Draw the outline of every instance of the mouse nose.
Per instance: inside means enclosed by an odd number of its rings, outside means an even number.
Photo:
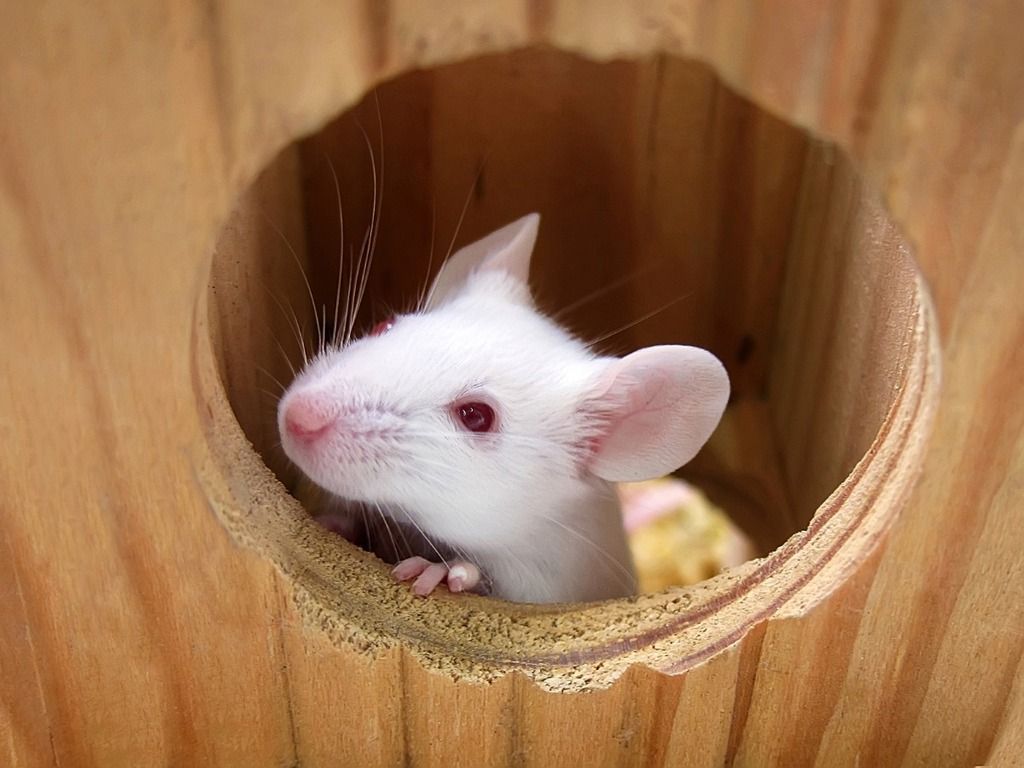
[[[329,414],[327,410],[313,397],[295,396],[286,407],[283,418],[285,430],[293,437],[309,443],[324,434],[332,427],[337,420],[335,416]]]

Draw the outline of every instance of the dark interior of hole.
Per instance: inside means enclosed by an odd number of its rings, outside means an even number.
[[[831,408],[831,397],[856,397],[828,376],[830,337],[794,338],[844,305],[841,297],[822,304],[804,284],[810,279],[852,291],[874,276],[850,232],[859,202],[859,183],[841,156],[727,89],[702,65],[673,58],[597,63],[549,50],[528,50],[404,74],[389,82],[278,161],[299,188],[286,214],[302,217],[296,251],[308,270],[316,304],[333,325],[340,241],[337,179],[344,219],[345,255],[359,250],[373,210],[374,171],[382,193],[373,263],[357,326],[364,329],[394,309],[408,309],[449,248],[469,242],[532,210],[543,217],[531,280],[541,306],[588,340],[608,336],[599,349],[616,354],[653,344],[684,343],[710,348],[727,366],[734,390],[726,422],[707,450],[680,473],[708,491],[766,552],[802,526],[868,447],[886,411],[892,370],[879,365],[877,398]],[[300,281],[292,279],[273,286],[279,300],[294,309],[312,338],[310,302]],[[288,483],[270,426],[251,440]],[[289,375],[279,356],[270,352],[262,364],[283,382]],[[861,328],[850,314],[851,333],[897,333],[899,329]],[[281,234],[262,226],[262,238],[276,243]],[[808,256],[821,250],[823,267],[811,265]],[[804,403],[817,398],[827,404],[815,410]],[[267,218],[287,215],[271,205]]]
[[[358,248],[372,208],[373,179],[367,139],[375,152],[383,194],[381,224],[362,324],[388,305],[408,306],[425,280],[433,241],[435,267],[451,245],[463,204],[469,202],[455,245],[466,243],[532,210],[543,214],[532,279],[543,309],[566,312],[566,323],[592,339],[633,324],[652,311],[658,314],[610,338],[604,348],[616,353],[655,343],[683,341],[713,349],[729,367],[736,397],[763,395],[787,248],[808,140],[805,134],[768,115],[720,85],[707,68],[676,59],[598,64],[551,51],[529,51],[407,74],[386,84],[301,146],[307,232],[314,281],[324,292],[317,302],[333,305],[339,225],[332,166],[340,182],[348,245]]]

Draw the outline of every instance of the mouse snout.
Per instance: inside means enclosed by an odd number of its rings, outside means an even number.
[[[312,442],[327,432],[337,421],[337,416],[319,399],[312,395],[305,395],[299,394],[292,398],[285,408],[283,416],[284,427],[290,436],[304,442]]]

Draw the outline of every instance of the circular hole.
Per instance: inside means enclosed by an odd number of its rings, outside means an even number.
[[[769,616],[800,610],[827,595],[876,548],[914,478],[937,387],[937,350],[927,294],[903,241],[842,153],[742,99],[700,64],[670,57],[597,63],[552,50],[525,50],[400,75],[323,129],[285,149],[241,196],[213,257],[210,290],[197,304],[196,381],[212,449],[201,473],[216,511],[238,538],[272,558],[291,582],[303,613],[339,641],[376,649],[401,642],[433,667],[481,679],[520,669],[549,688],[571,690],[609,683],[632,662],[676,672],[712,656]],[[380,562],[316,526],[288,493],[298,479],[278,447],[273,400],[301,354],[296,324],[312,339],[314,305],[333,322],[339,243],[337,176],[347,242],[358,246],[373,211],[373,162],[383,188],[379,236],[357,327],[367,330],[393,308],[410,305],[450,244],[465,203],[458,243],[466,243],[534,209],[544,216],[530,279],[541,305],[586,338],[605,338],[603,349],[621,352],[660,343],[691,343],[712,350],[728,367],[734,392],[721,426],[681,475],[698,485],[742,527],[765,555],[697,585],[598,604],[565,607],[516,605],[472,596],[411,597]],[[309,273],[312,299],[299,268]]]

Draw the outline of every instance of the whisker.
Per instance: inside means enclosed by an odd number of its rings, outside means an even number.
[[[384,172],[385,166],[385,147],[382,116],[378,91],[374,89],[374,97],[376,113],[378,125],[378,131],[380,159],[380,191],[377,214],[376,228],[370,250],[372,260],[380,230],[380,224],[383,207],[384,184],[385,178]]]
[[[331,173],[335,189],[338,206],[339,230],[339,246],[338,273],[334,311],[333,340],[338,340],[338,327],[342,279],[344,274],[344,249],[345,245],[343,208],[339,182],[335,168],[329,156],[325,154]]]
[[[367,518],[365,505],[359,504],[360,511],[363,521],[363,525],[366,533],[367,541],[367,550],[373,552],[372,542],[371,527],[368,522]]]
[[[327,330],[326,325],[327,321],[326,312],[326,305],[322,303],[322,309],[323,313],[322,320],[322,329],[320,345],[320,354],[324,354],[326,350],[326,338]]]
[[[357,122],[357,126],[362,134],[369,157],[373,187],[370,219],[361,242],[357,259],[349,276],[351,288],[350,298],[352,302],[350,319],[346,342],[351,338],[359,308],[362,302],[366,282],[363,277],[365,271],[368,276],[368,258],[372,252],[373,234],[375,230],[378,213],[378,178],[376,160],[369,137],[362,125]]]
[[[362,243],[357,257],[356,268],[356,274],[353,280],[354,287],[353,292],[352,323],[350,327],[350,336],[354,333],[356,320],[363,300],[364,282],[363,275],[368,272],[370,234],[370,230],[368,229]]]
[[[271,333],[271,335],[275,343],[278,350],[282,356],[293,378],[297,375],[296,371],[281,342],[277,339],[275,335]]]
[[[355,318],[353,308],[355,292],[354,283],[355,285],[354,274],[357,265],[353,247],[350,243],[349,248],[349,267],[347,279],[346,292],[344,335],[342,341],[343,344],[347,344],[351,337],[355,322]]]
[[[279,339],[270,327],[266,321],[266,319],[261,317],[260,320],[262,327],[267,334],[274,342],[284,361],[287,365],[291,373],[293,378],[296,376],[296,371],[289,357]]]
[[[358,312],[364,297],[372,263],[379,228],[380,216],[380,208],[382,204],[383,187],[382,168],[380,183],[378,183],[377,163],[369,137],[364,128],[357,124],[363,136],[369,155],[373,180],[372,208],[370,220],[360,253],[359,266],[356,276],[357,289],[354,315]]]
[[[547,516],[543,516],[550,522],[554,524],[588,544],[593,550],[599,554],[618,571],[619,575],[623,576],[621,583],[625,586],[633,586],[634,578],[632,574],[618,561],[590,539],[578,531],[556,519]]]
[[[483,171],[484,161],[478,167],[477,172],[464,201],[453,235],[444,259],[442,262],[442,267],[449,260],[451,256],[474,192]],[[432,285],[427,297],[426,304],[428,307],[433,298],[434,286]]]
[[[375,502],[374,505],[383,524],[390,540],[396,557],[400,554],[394,537],[392,533],[385,514],[383,512],[379,504]]]
[[[305,344],[301,329],[301,325],[293,307],[289,302],[290,318],[284,306],[275,294],[260,280],[261,287],[265,290],[278,307],[294,336],[302,352],[304,363],[309,363],[306,354]]]
[[[591,346],[595,346],[648,320],[673,306],[690,297],[693,293],[686,293],[649,312],[628,324],[604,335],[590,342]]]
[[[415,553],[413,547],[410,545],[405,533],[404,526],[396,521],[395,522],[399,535],[402,539],[405,547],[406,556],[411,556]],[[383,515],[386,516],[386,514],[381,508],[379,504],[377,504],[378,511]],[[396,551],[396,555],[402,554]]]
[[[527,571],[534,567],[529,564],[525,559],[516,554],[514,550],[508,548],[504,553],[518,563],[520,569]],[[553,596],[553,591],[549,583],[543,583],[544,592],[544,596],[547,602],[550,602]]]
[[[414,311],[422,311],[425,305],[428,290],[431,284],[431,280],[432,264],[434,256],[436,228],[436,198],[432,192],[431,199],[431,225],[430,248],[428,258],[428,262],[423,286],[418,295],[416,306]]]
[[[603,287],[591,292],[563,307],[551,315],[552,319],[560,322],[562,318],[574,310],[635,280],[652,272],[670,260],[668,257],[664,257],[638,270],[633,271],[616,279]]]
[[[299,269],[306,287],[315,320],[317,315],[317,310],[311,286],[301,261],[291,244],[266,212],[261,207],[260,211],[264,218],[285,244],[288,250]],[[317,325],[319,331],[319,323]]]
[[[424,540],[431,548],[438,557],[440,561],[444,564],[446,568],[450,567],[448,562],[416,521],[414,516],[411,510],[405,510],[409,520],[419,533]]]
[[[255,366],[256,370],[262,373],[268,377],[276,384],[279,386],[282,392],[286,389],[286,386],[279,381],[270,371],[262,366],[259,365]]]

